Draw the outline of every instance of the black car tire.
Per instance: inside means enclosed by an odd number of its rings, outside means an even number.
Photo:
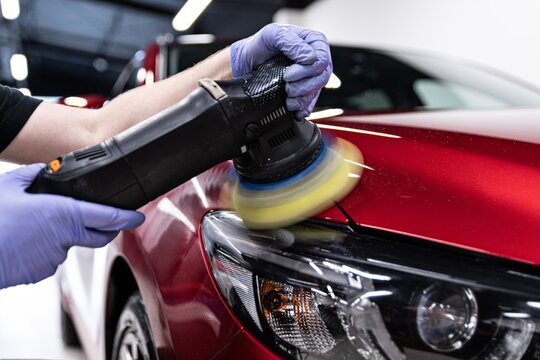
[[[158,358],[156,348],[154,343],[148,318],[141,296],[139,292],[135,292],[128,300],[122,311],[117,325],[113,343],[112,360],[119,360],[136,359],[141,360],[155,360]]]
[[[78,336],[71,318],[69,314],[65,311],[62,305],[60,305],[60,317],[61,333],[62,339],[64,344],[68,346],[79,347],[80,343]]]

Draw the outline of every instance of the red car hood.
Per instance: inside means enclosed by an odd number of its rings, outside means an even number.
[[[516,260],[540,264],[540,110],[506,110],[502,111],[437,111],[382,115],[351,115],[317,121],[320,126],[357,145],[364,155],[366,168],[358,186],[341,204],[345,211],[360,225],[386,229]]]

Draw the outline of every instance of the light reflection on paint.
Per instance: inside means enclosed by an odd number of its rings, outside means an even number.
[[[361,167],[364,168],[374,171],[375,170],[371,167],[364,164],[359,163],[351,160],[346,159],[344,160],[350,163]]]
[[[75,96],[71,96],[64,99],[64,104],[69,106],[76,107],[85,107],[89,104],[88,103],[87,99],[80,97]]]
[[[209,204],[206,196],[197,178],[192,178],[192,182],[197,193],[204,207],[208,208],[209,206]]]
[[[189,230],[195,233],[196,229],[192,222],[188,219],[186,215],[167,198],[162,198],[158,203],[157,207],[160,211],[164,213],[172,216],[181,222],[189,228]]]
[[[371,135],[384,137],[393,138],[401,138],[401,136],[390,134],[370,131],[358,129],[339,126],[324,124],[318,124],[316,125],[320,128],[334,130],[350,132],[363,134],[367,135]]]
[[[311,121],[326,118],[328,118],[341,115],[344,113],[343,109],[337,108],[333,108],[331,109],[327,109],[319,111],[312,112],[310,116],[306,118],[306,119]]]
[[[326,89],[336,89],[340,87],[341,87],[342,82],[341,81],[335,74],[336,73],[332,73],[326,85],[325,86]]]

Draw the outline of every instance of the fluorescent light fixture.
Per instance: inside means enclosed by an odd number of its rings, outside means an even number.
[[[3,17],[8,20],[13,20],[17,19],[20,14],[20,11],[19,0],[0,0],[0,4]]]
[[[72,96],[64,99],[64,104],[70,106],[76,107],[80,107],[82,108],[87,106],[89,104],[88,103],[87,99],[80,97]]]
[[[144,80],[145,85],[149,85],[154,83],[155,82],[155,78],[154,73],[153,71],[147,70],[145,76],[145,82]]]
[[[142,84],[145,82],[146,76],[147,74],[146,69],[142,68],[140,68],[137,72],[136,78],[137,80],[137,84]]]
[[[215,41],[215,36],[211,34],[192,34],[188,35],[185,35],[178,37],[178,43],[183,44],[206,44],[211,43]]]
[[[22,81],[26,79],[28,75],[28,65],[26,56],[22,54],[14,54],[11,56],[10,63],[11,73],[13,78],[18,81]]]
[[[174,18],[172,22],[173,28],[178,31],[184,31],[191,27],[194,22],[200,15],[210,3],[213,0],[188,0],[183,6],[178,13]]]
[[[336,89],[340,87],[341,85],[341,80],[333,73],[332,73],[329,79],[329,80],[325,86],[325,88],[330,89]]]

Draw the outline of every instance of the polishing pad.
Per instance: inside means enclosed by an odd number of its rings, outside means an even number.
[[[274,182],[261,184],[250,182],[241,177],[233,189],[233,206],[242,218],[247,227],[254,229],[266,229],[287,226],[299,222],[328,208],[348,194],[357,184],[362,174],[363,157],[360,151],[351,143],[340,138],[330,139],[323,140],[323,148],[316,159],[307,167],[291,177]]]

